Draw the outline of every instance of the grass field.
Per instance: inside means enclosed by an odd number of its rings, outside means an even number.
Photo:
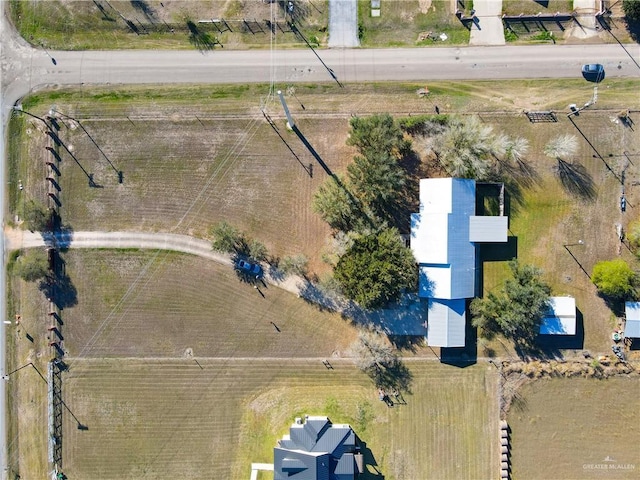
[[[63,219],[75,230],[162,230],[204,236],[211,224],[224,218],[266,244],[272,256],[306,253],[315,272],[322,273],[328,269],[320,260],[329,230],[311,210],[311,197],[326,175],[295,135],[278,126],[286,145],[257,110],[256,101],[269,90],[259,86],[227,88],[217,86],[152,90],[145,86],[126,90],[102,89],[42,92],[25,101],[25,108],[43,116],[55,102],[57,110],[80,120],[109,161],[80,127],[63,117],[59,137],[73,147],[76,157],[102,188],[89,188],[85,174],[65,152],[60,183]],[[397,116],[427,112],[437,103],[443,112],[475,111],[498,131],[525,137],[531,142],[527,161],[536,173],[522,191],[522,201],[511,212],[511,232],[518,237],[519,258],[542,267],[556,294],[574,294],[585,321],[584,347],[596,351],[607,351],[609,335],[616,322],[580,267],[589,272],[596,261],[617,257],[620,244],[615,235],[615,222],[626,226],[636,218],[633,207],[637,202],[635,187],[626,188],[630,209],[622,216],[618,206],[620,185],[601,159],[593,158],[595,148],[618,177],[626,163],[625,151],[633,162],[640,145],[638,132],[612,122],[619,109],[636,101],[637,81],[615,80],[600,88],[598,103],[571,122],[561,114],[558,124],[531,124],[519,112],[523,109],[565,109],[567,104],[591,97],[592,90],[581,81],[504,82],[500,97],[495,97],[491,82],[432,84],[430,98],[418,98],[416,84],[373,84],[345,87],[301,85],[290,94],[290,103],[302,132],[332,171],[342,172],[354,153],[346,144],[349,113],[367,114],[389,110]],[[19,212],[19,203],[26,197],[44,200],[44,162],[47,157],[41,121],[15,117],[11,131],[13,144],[22,146],[12,154],[9,169],[11,186],[22,180],[26,190],[9,189],[13,215]],[[564,191],[554,173],[555,161],[542,154],[546,143],[561,132],[576,135],[581,147],[573,160],[584,165],[596,197],[584,199]],[[485,288],[494,288],[505,276],[504,262],[485,264]],[[625,172],[628,186],[637,181],[640,171],[631,163]],[[277,105],[267,104],[278,125],[284,123]],[[585,247],[573,247],[574,260],[562,245],[585,241]],[[194,98],[212,98],[193,108]],[[124,182],[119,185],[116,170],[124,171]],[[314,165],[313,178],[306,173],[309,163]],[[624,247],[619,255],[633,259]],[[416,139],[415,148],[419,152],[421,143]],[[524,88],[527,97],[516,94]]]
[[[90,428],[81,432],[69,415],[65,422],[65,470],[70,478],[86,479],[161,478],[248,478],[251,462],[270,462],[276,439],[286,433],[295,416],[303,414],[328,414],[333,421],[349,421],[375,458],[376,468],[368,467],[372,474],[379,470],[387,479],[418,478],[463,479],[494,478],[497,472],[497,407],[492,399],[496,378],[495,371],[479,366],[461,370],[431,362],[411,363],[413,394],[404,396],[407,404],[389,408],[379,401],[369,380],[350,365],[334,361],[334,370],[328,372],[320,362],[273,361],[201,360],[202,368],[183,360],[71,360],[65,384],[65,400],[76,417]]]
[[[65,253],[66,269],[78,291],[76,307],[65,309],[65,348],[72,357],[183,357],[188,350],[194,357],[323,357],[342,356],[355,337],[355,328],[337,314],[322,311],[290,293],[275,287],[261,288],[264,298],[250,285],[241,282],[231,268],[191,256],[167,252],[139,251],[122,252],[105,250],[84,251],[76,250]],[[278,325],[279,333],[271,323]]]
[[[519,400],[507,417],[512,431],[512,455],[513,477],[521,480],[559,478],[570,480],[601,479],[627,479],[638,478],[638,445],[640,441],[640,432],[637,427],[640,419],[637,404],[640,382],[637,376],[612,378],[606,380],[584,379],[553,379],[539,380],[522,388]]]

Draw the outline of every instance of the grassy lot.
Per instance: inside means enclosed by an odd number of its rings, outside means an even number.
[[[520,393],[520,400],[512,408],[508,418],[511,430],[513,477],[521,480],[554,478],[573,479],[629,479],[638,477],[638,445],[640,441],[640,432],[637,428],[639,417],[637,401],[640,384],[639,379],[635,376],[612,378],[603,380],[571,378],[538,380],[523,387]]]
[[[266,367],[244,382],[229,383],[238,370],[219,369],[194,391],[206,400],[194,402],[195,415],[174,407],[187,397],[179,388],[202,372],[194,360],[183,357],[189,347],[198,361],[207,357],[327,357],[343,350],[353,336],[353,329],[337,316],[320,312],[276,289],[266,289],[264,301],[226,269],[191,257],[164,252],[67,252],[64,257],[78,305],[65,309],[65,347],[76,360],[63,389],[74,414],[90,427],[81,433],[69,418],[65,427],[65,463],[76,478],[105,478],[118,467],[112,478],[137,478],[179,475],[194,479],[202,472],[223,468],[244,479],[249,461],[268,461],[262,439],[282,435],[295,414],[282,418],[288,408],[274,411],[275,419],[238,405],[262,405],[266,401],[287,402],[295,413],[319,406],[356,424],[366,417],[365,401],[381,422],[370,422],[364,437],[388,478],[494,478],[492,458],[491,448],[478,424],[494,428],[476,408],[489,409],[482,367],[460,370],[433,364],[439,370],[423,374],[412,365],[415,392],[406,408],[381,409],[367,379],[351,368],[324,390],[318,372],[328,373],[322,366]],[[311,179],[302,167],[315,161],[295,136],[286,132],[280,108],[271,101],[263,102],[295,156],[263,118],[256,105],[268,96],[268,87],[213,87],[57,90],[39,93],[24,102],[24,108],[43,117],[54,103],[59,111],[80,119],[93,141],[73,121],[61,120],[60,137],[102,188],[89,188],[86,177],[68,153],[63,153],[60,200],[63,218],[74,230],[165,230],[202,235],[214,221],[225,218],[264,242],[273,254],[307,253],[315,269],[322,270],[320,255],[328,230],[310,210],[310,197],[326,174],[316,165]],[[537,174],[512,213],[511,232],[518,237],[519,258],[542,267],[556,294],[574,294],[584,318],[584,346],[594,352],[609,350],[609,335],[616,319],[598,298],[579,265],[589,272],[596,261],[619,255],[614,225],[635,220],[638,197],[633,184],[640,173],[632,163],[626,171],[628,210],[623,216],[618,210],[619,183],[563,114],[557,124],[530,124],[521,114],[522,109],[566,109],[566,104],[587,101],[593,91],[581,81],[501,82],[499,96],[492,82],[429,84],[430,97],[418,98],[416,84],[371,84],[339,88],[325,85],[298,86],[289,100],[301,130],[332,170],[342,171],[354,152],[345,145],[349,115],[388,111],[398,116],[433,112],[435,104],[444,112],[477,112],[498,130],[527,137],[532,145],[527,159]],[[36,371],[29,367],[10,377],[11,436],[10,457],[13,468],[36,479],[46,476],[46,392]],[[637,81],[608,79],[600,88],[598,103],[574,121],[618,176],[624,166],[622,151],[635,156],[640,150],[638,133],[613,122],[616,112],[637,103]],[[10,150],[10,221],[25,197],[45,201],[45,135],[41,121],[15,116],[10,127]],[[19,282],[13,283],[12,312],[22,314],[21,325],[10,333],[16,347],[11,359],[15,368],[32,361],[42,373],[50,353],[42,319],[46,312],[41,294]],[[597,194],[589,201],[564,192],[554,175],[553,161],[542,154],[545,143],[560,133],[578,134],[581,148],[574,160],[584,165]],[[210,457],[228,435],[256,438],[255,449],[231,462]],[[486,264],[485,288],[498,286],[504,274],[504,263]],[[175,430],[197,443],[192,453],[168,441]],[[343,405],[334,406],[335,386],[353,385]],[[173,386],[162,376],[168,368],[189,374]],[[573,249],[575,261],[561,245],[583,239],[586,246]],[[206,421],[219,404],[223,426]],[[115,456],[105,456],[104,439],[111,435]],[[453,468],[461,451],[476,457],[459,460],[462,472]],[[131,356],[163,357],[167,360],[123,360]],[[173,409],[168,417],[161,416],[163,398]],[[138,384],[149,392],[148,397],[128,388]],[[252,368],[237,367],[249,373],[263,361],[248,361]],[[125,173],[122,185],[112,165]],[[25,184],[22,193],[15,188],[19,179]],[[405,473],[398,458],[408,458]],[[290,398],[307,397],[299,406]],[[442,388],[451,379],[451,394]],[[269,321],[283,328],[279,335]],[[623,247],[619,254],[631,259]]]
[[[260,1],[221,0],[207,1],[194,0],[161,2],[156,0],[148,1],[99,0],[95,2],[68,0],[29,2],[14,0],[10,3],[11,17],[19,32],[34,45],[44,45],[48,48],[68,50],[95,49],[184,49],[195,48],[205,51],[223,47],[232,49],[269,48],[273,41],[279,48],[302,47],[306,45],[286,25],[289,19],[285,17],[281,2],[267,3]],[[298,27],[308,40],[314,38],[326,43],[326,28],[328,16],[327,1],[315,0],[311,2],[300,2],[295,13]],[[269,32],[267,21],[278,23],[273,40]],[[199,23],[200,20],[210,21],[221,18],[226,23]]]
[[[350,365],[336,362],[331,372],[319,364],[292,361],[201,361],[202,368],[183,360],[115,360],[73,360],[65,381],[65,400],[76,416],[90,428],[80,432],[70,415],[65,418],[65,471],[70,477],[111,479],[136,478],[248,478],[251,462],[270,462],[276,439],[286,433],[295,416],[303,414],[328,414],[333,421],[349,421],[370,450],[377,465],[368,467],[371,474],[378,470],[388,479],[415,478],[461,479],[494,478],[497,472],[497,408],[490,392],[495,391],[496,371],[479,366],[461,370],[431,362],[412,363],[413,393],[405,396],[406,404],[389,408],[377,399],[375,390],[367,378]]]
[[[168,252],[138,251],[119,252],[107,250],[85,251],[75,250],[65,254],[66,270],[77,289],[77,305],[65,310],[65,347],[71,356],[94,357],[183,357],[188,348],[195,357],[322,357],[341,356],[355,337],[355,329],[337,314],[324,312],[278,287],[261,288],[264,298],[250,285],[240,282],[231,268],[191,256]],[[271,322],[275,323],[281,331],[275,329]],[[91,283],[92,289],[82,288]]]
[[[33,286],[9,277],[7,284],[8,295],[7,316],[14,324],[7,327],[7,361],[6,372],[15,372],[10,375],[7,387],[8,432],[7,436],[8,464],[11,472],[28,472],[29,478],[46,478],[48,472],[47,453],[47,386],[38,372],[47,377],[47,363],[50,358],[49,340],[45,322],[47,307],[45,299]],[[12,261],[7,268],[10,271]]]
[[[531,146],[528,158],[537,175],[535,187],[525,190],[522,203],[511,219],[510,232],[518,237],[518,256],[523,261],[537,265],[544,270],[546,280],[551,284],[554,294],[574,296],[584,319],[584,348],[604,352],[609,350],[611,332],[617,325],[617,321],[603,301],[597,295],[588,275],[597,261],[608,260],[621,256],[635,266],[637,261],[618,240],[615,225],[620,222],[626,230],[627,225],[639,217],[633,207],[623,214],[619,207],[620,183],[599,158],[593,158],[594,151],[572,123],[564,117],[556,124],[528,125],[525,119],[498,123],[505,132],[520,136],[527,128]],[[640,136],[635,132],[611,121],[615,114],[593,111],[585,112],[573,121],[603,157],[617,176],[626,168],[626,193],[633,206],[638,200],[638,193],[632,185],[637,182],[640,171],[636,165],[627,161],[622,152],[639,152]],[[556,161],[541,154],[545,143],[560,132],[577,134],[581,148],[573,160],[585,167],[587,184],[593,190],[594,198],[581,197],[563,189],[554,171]],[[503,264],[488,264],[485,270],[485,289],[489,290],[499,285],[506,270]],[[564,244],[576,244],[581,239],[585,246],[575,245],[564,248]]]
[[[358,12],[359,26],[361,30],[361,46],[366,47],[396,47],[462,44],[468,43],[470,36],[469,32],[455,16],[451,8],[451,2],[442,0],[430,1],[409,0],[381,2],[380,17],[371,16],[371,0],[358,0]],[[446,33],[449,38],[445,41],[422,38],[421,34],[432,34],[438,36],[442,33]]]
[[[542,2],[538,2],[530,0],[502,0],[502,13],[508,15],[517,15],[521,14],[528,15],[534,15],[540,13],[544,15],[552,15],[557,12],[566,13],[571,13],[573,10],[573,0],[551,0]]]
[[[284,12],[285,2],[273,2],[229,0],[199,1],[110,1],[100,0],[95,2],[62,0],[41,2],[26,2],[14,0],[10,5],[11,16],[20,33],[33,44],[58,49],[143,48],[164,49],[197,48],[205,51],[223,47],[228,49],[269,48],[274,44],[281,48],[305,48],[305,43],[293,33],[287,24],[291,17]],[[450,2],[438,0],[432,1],[384,1],[380,18],[371,18],[369,1],[359,1],[359,21],[364,46],[373,47],[429,45],[433,40],[419,41],[418,34],[427,32],[446,33],[450,38],[445,42],[437,41],[443,45],[468,43],[469,33],[450,11]],[[311,44],[326,45],[328,40],[328,2],[324,0],[295,1],[294,15],[297,27]],[[271,36],[268,21],[278,24]],[[198,22],[212,19],[224,20],[215,24]]]

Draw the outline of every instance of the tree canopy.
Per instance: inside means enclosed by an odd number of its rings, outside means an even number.
[[[212,246],[213,250],[228,253],[232,253],[236,252],[243,242],[243,234],[235,227],[225,221],[221,221],[215,225],[210,229],[210,233],[213,237]]]
[[[352,245],[339,260],[334,271],[334,275],[345,295],[365,308],[370,309],[380,308],[397,299],[403,289],[414,289],[417,282],[417,267],[411,250],[407,248],[395,228],[389,228],[376,233],[367,234],[355,239]]]
[[[47,226],[50,216],[46,209],[43,205],[32,200],[29,200],[25,202],[23,209],[23,216],[25,224],[30,232],[41,232],[47,230]]]
[[[355,146],[363,157],[375,157],[381,154],[389,154],[397,159],[408,145],[404,140],[402,130],[391,115],[387,113],[364,117],[354,117],[350,119],[351,132],[346,144]]]
[[[389,152],[383,152],[366,156],[356,156],[351,164],[347,167],[348,177],[355,193],[359,199],[377,218],[386,219],[392,216],[396,207],[401,201],[403,194],[403,189],[406,183],[406,173],[399,165],[396,159]]]
[[[449,174],[454,177],[465,178],[472,178],[480,180],[488,178],[495,163],[497,155],[505,151],[506,146],[501,143],[507,140],[506,136],[495,135],[490,125],[484,125],[477,116],[468,117],[451,117],[446,129],[438,136],[434,143],[434,148],[440,161]]]
[[[19,277],[26,281],[31,282],[44,278],[47,274],[48,270],[48,264],[46,252],[40,249],[31,249],[20,255],[13,266],[12,272]]]
[[[640,0],[623,0],[622,5],[626,18],[631,21],[640,21]]]
[[[498,332],[511,339],[517,344],[523,347],[531,347],[539,330],[541,321],[548,308],[551,289],[541,278],[542,272],[533,265],[520,265],[516,259],[508,263],[513,277],[506,280],[503,287],[498,292],[490,292],[483,298],[474,299],[471,304],[471,310],[473,318],[473,326],[480,328],[482,336],[489,337]]]
[[[333,177],[328,177],[316,192],[313,199],[313,208],[322,218],[326,222],[334,229],[340,231],[348,231],[355,228],[359,223],[363,221],[363,214],[360,209],[356,199],[350,194],[348,186],[343,177],[339,176]]]
[[[594,266],[591,279],[598,289],[601,294],[610,298],[620,300],[634,298],[636,294],[637,275],[625,261],[619,258],[609,261],[603,261],[599,262]]]

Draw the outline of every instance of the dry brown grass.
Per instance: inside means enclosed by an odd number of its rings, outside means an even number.
[[[616,479],[637,478],[638,468],[637,446],[640,441],[640,431],[636,428],[639,420],[637,402],[640,382],[637,376],[611,378],[604,380],[576,378],[566,379],[544,379],[535,381],[524,386],[519,393],[520,399],[511,409],[508,419],[512,431],[511,442],[513,477],[524,480],[533,479],[563,478],[568,480],[597,478]]]
[[[191,256],[162,252],[75,251],[65,254],[67,272],[78,291],[78,305],[65,310],[65,346],[70,356],[93,357],[183,357],[187,351],[195,357],[322,357],[341,356],[356,335],[355,328],[337,314],[322,311],[278,287],[261,288],[264,298],[250,285],[241,282],[231,268]],[[277,331],[271,322],[282,331]]]

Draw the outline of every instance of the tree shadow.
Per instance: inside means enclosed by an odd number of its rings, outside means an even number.
[[[413,380],[413,376],[411,372],[399,358],[395,358],[393,362],[383,366],[377,366],[368,373],[377,387],[386,390],[396,390],[399,392],[411,393],[411,385]]]
[[[140,11],[152,24],[157,21],[156,13],[155,9],[150,6],[147,1],[143,0],[130,0],[130,3],[133,8]]]
[[[41,233],[43,239],[46,245],[51,246],[57,249],[61,252],[66,252],[68,249],[73,239],[73,229],[71,225],[62,223],[61,217],[55,209],[50,209],[47,224],[47,229]]]
[[[196,24],[190,20],[185,21],[189,31],[189,42],[196,48],[202,52],[204,51],[213,50],[216,45],[222,45],[215,36],[213,37],[207,32],[200,30]]]
[[[59,309],[63,309],[77,305],[77,291],[68,275],[65,273],[53,275],[40,282],[39,288],[47,298],[51,300]]]
[[[395,335],[391,334],[387,336],[391,342],[398,351],[408,351],[414,354],[418,349],[418,348],[424,345],[424,335]]]
[[[564,189],[569,193],[577,196],[584,200],[590,201],[594,201],[598,195],[592,178],[583,165],[575,163],[571,163],[559,158],[555,170]]]

